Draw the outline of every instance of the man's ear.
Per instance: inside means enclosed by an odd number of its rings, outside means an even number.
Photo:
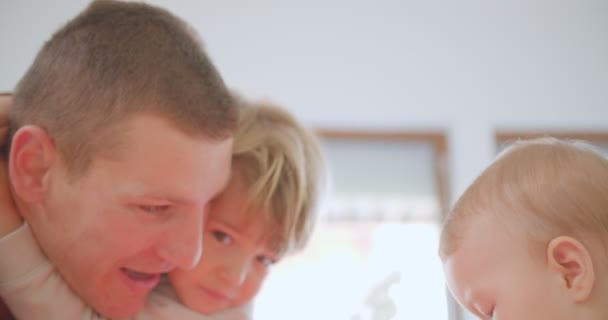
[[[14,134],[11,149],[9,156],[9,176],[14,188],[15,195],[24,201],[34,203],[42,201],[48,187],[48,178],[51,167],[56,158],[56,150],[54,145],[46,131],[39,127],[29,125],[21,128]]]
[[[592,259],[589,251],[582,243],[572,237],[564,236],[560,236],[551,240],[547,247],[547,255],[549,267],[558,274],[568,295],[577,303],[587,300],[590,296],[595,282],[595,278]]]

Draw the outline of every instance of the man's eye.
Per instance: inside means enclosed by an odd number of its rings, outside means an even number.
[[[155,215],[162,214],[167,212],[169,208],[169,205],[162,205],[158,206],[152,205],[139,205],[139,208],[146,213]]]
[[[212,232],[215,239],[220,243],[224,245],[229,245],[233,243],[233,238],[224,232],[217,230],[215,230]]]

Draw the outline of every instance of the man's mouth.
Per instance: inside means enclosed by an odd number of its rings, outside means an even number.
[[[125,279],[129,286],[134,288],[138,288],[148,290],[154,288],[158,283],[160,279],[160,273],[148,273],[136,271],[132,269],[126,268],[122,268],[120,269],[125,278]]]

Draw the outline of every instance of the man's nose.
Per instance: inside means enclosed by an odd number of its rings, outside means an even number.
[[[159,255],[165,260],[182,269],[191,269],[198,265],[202,254],[204,214],[202,212],[195,215],[190,219],[183,219],[178,223],[167,225],[166,237],[164,242],[159,249]]]

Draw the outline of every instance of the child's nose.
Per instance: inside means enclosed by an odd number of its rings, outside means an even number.
[[[201,257],[203,240],[202,235],[204,217],[202,213],[194,214],[191,219],[185,220],[178,224],[170,225],[166,226],[167,239],[158,250],[161,257],[167,261],[180,268],[188,270],[194,268],[198,263]]]
[[[226,262],[221,271],[222,282],[223,281],[225,285],[233,287],[238,287],[242,285],[247,277],[250,269],[251,265],[248,258],[244,256],[233,257],[233,258]]]

